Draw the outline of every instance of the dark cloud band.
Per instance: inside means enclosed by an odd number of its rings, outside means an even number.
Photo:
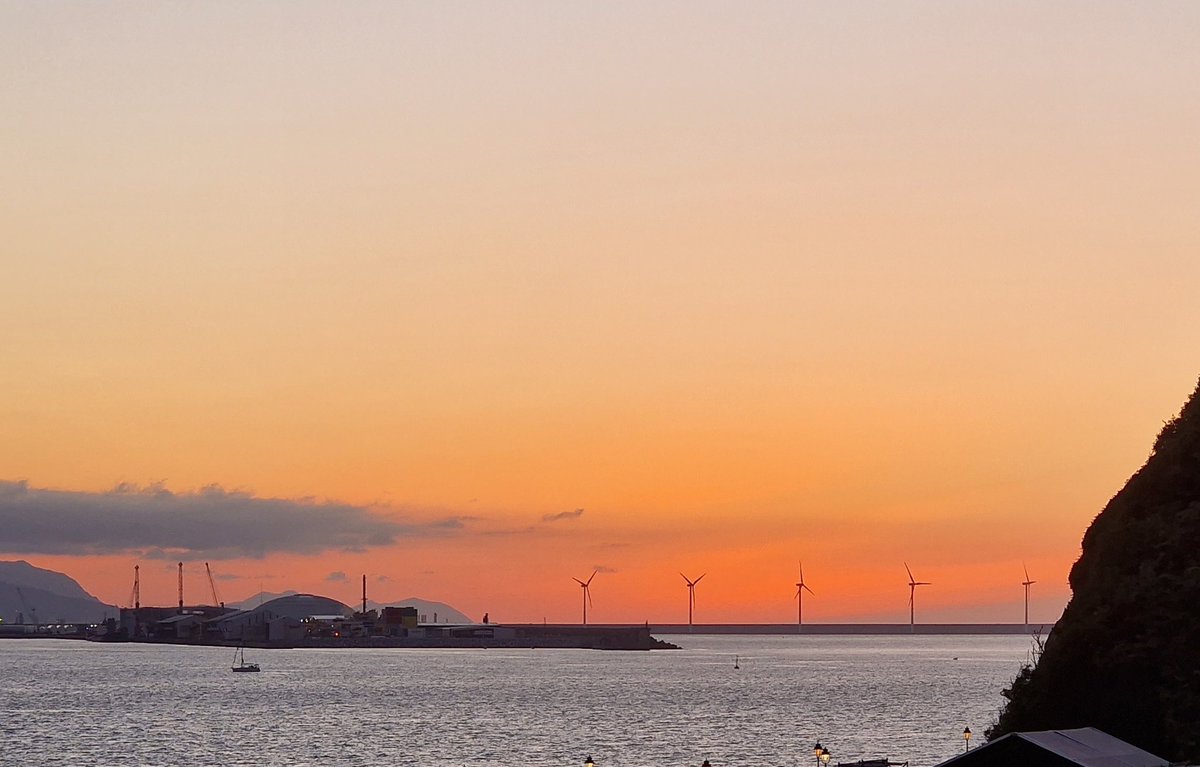
[[[123,485],[103,494],[30,488],[25,482],[0,482],[0,551],[68,555],[137,552],[149,556],[173,557],[183,555],[216,559],[265,556],[274,553],[312,554],[331,549],[356,551],[393,544],[401,536],[437,534],[448,529],[444,519],[427,525],[406,525],[371,513],[366,507],[326,502],[264,498],[211,486],[194,492],[174,493],[158,485],[145,488]]]

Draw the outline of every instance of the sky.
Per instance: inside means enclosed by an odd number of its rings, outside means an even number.
[[[917,621],[1022,621],[1024,567],[1033,581],[1030,621],[1055,621],[1070,595],[1067,577],[1085,527],[1146,458],[1156,434],[1196,387],[1200,226],[1200,5],[1188,2],[928,3],[924,2],[98,3],[20,1],[0,4],[0,268],[0,556],[66,572],[101,599],[126,606],[139,563],[143,604],[176,602],[175,562],[185,561],[188,602],[211,601],[203,564],[209,561],[225,600],[292,588],[355,602],[365,573],[375,601],[432,598],[493,621],[579,621],[581,579],[595,571],[590,622],[686,622],[688,578],[707,573],[696,594],[698,622],[793,622],[798,564],[804,562],[806,622],[906,622],[909,565],[919,581]]]

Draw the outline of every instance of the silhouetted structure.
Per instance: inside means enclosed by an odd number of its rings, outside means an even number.
[[[1097,729],[1088,727],[1078,729],[1011,733],[942,763],[938,767],[1008,767],[1013,764],[1023,767],[1166,767],[1167,761]]]

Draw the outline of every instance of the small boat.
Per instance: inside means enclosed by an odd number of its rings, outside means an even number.
[[[244,647],[239,647],[235,653],[235,664],[230,668],[234,672],[259,672],[260,669],[257,663],[246,663],[244,659]]]

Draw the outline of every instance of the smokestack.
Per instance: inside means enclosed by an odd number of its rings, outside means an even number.
[[[183,563],[179,561],[178,566],[178,606],[181,612],[184,606]]]
[[[362,579],[362,613],[366,614],[367,610],[367,578],[366,574],[363,574]]]

